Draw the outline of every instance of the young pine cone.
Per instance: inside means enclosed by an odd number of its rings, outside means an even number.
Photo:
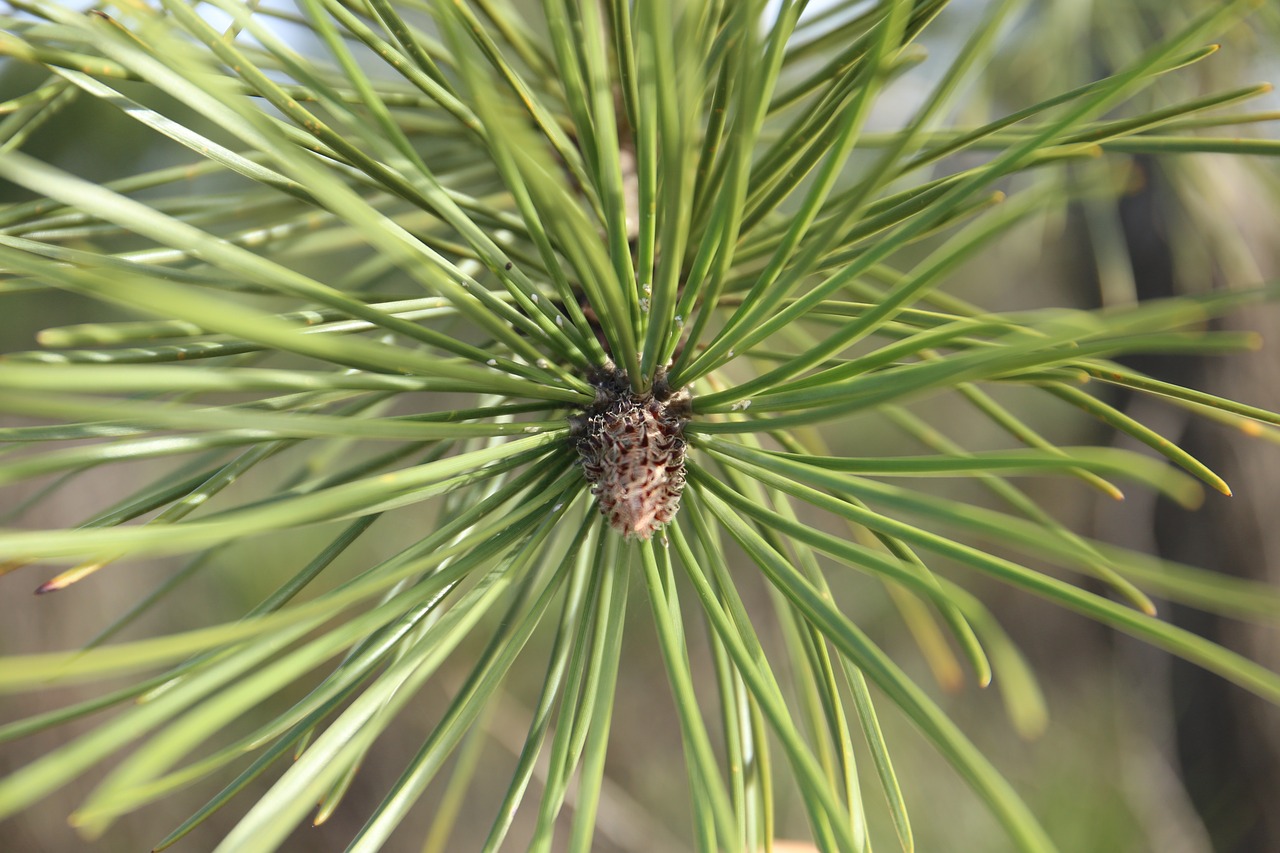
[[[595,402],[580,415],[571,419],[574,439],[585,478],[589,481],[600,508],[613,528],[628,538],[649,539],[655,531],[675,517],[684,485],[686,445],[683,435],[688,409],[688,395],[683,392],[672,394],[662,382],[655,383],[655,393],[634,394],[624,375],[615,370],[606,372],[596,381],[597,395]]]

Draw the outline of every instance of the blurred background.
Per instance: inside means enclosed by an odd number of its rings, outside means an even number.
[[[963,572],[952,574],[984,597],[1042,679],[1052,719],[1045,734],[1032,742],[1017,738],[992,690],[937,683],[884,589],[862,579],[834,580],[849,614],[932,694],[1019,789],[1064,851],[1159,851],[1163,853],[1263,853],[1280,850],[1280,710],[1202,671],[1066,612]],[[1154,159],[1114,154],[1078,169],[1081,182],[1102,176],[1127,190],[1116,198],[1091,198],[1027,223],[967,265],[946,289],[994,310],[1060,305],[1095,307],[1280,279],[1280,170],[1272,160],[1211,155]],[[1223,573],[1280,585],[1280,448],[1153,400],[1110,394],[1107,399],[1195,454],[1232,486],[1234,498],[1209,493],[1202,508],[1192,513],[1133,488],[1121,504],[1072,483],[1032,481],[1031,492],[1074,529],[1096,538]],[[1209,2],[1039,0],[1032,2],[983,76],[962,99],[954,124],[967,127],[1113,71]],[[686,794],[670,780],[683,773],[679,739],[642,589],[634,591],[597,836],[600,851],[682,851],[688,826]],[[183,565],[179,559],[124,563],[54,596],[30,595],[50,573],[38,566],[0,576],[0,654],[76,648]],[[922,851],[1003,851],[1011,848],[997,825],[960,779],[886,702],[881,713]],[[234,618],[272,588],[276,577],[304,557],[298,541],[265,539],[225,551],[176,595],[120,636],[144,637]],[[81,176],[104,181],[188,158],[110,107],[83,99],[45,126],[27,149]],[[0,851],[146,850],[218,789],[205,782],[129,816],[100,841],[84,842],[66,825],[66,816],[94,784],[90,778],[0,827]],[[465,648],[378,745],[341,807],[324,827],[298,832],[289,850],[340,851],[425,737],[464,675]],[[1214,359],[1160,357],[1130,362],[1156,377],[1280,412],[1280,306],[1270,305],[1220,320],[1221,328],[1258,331],[1268,343],[1260,352]],[[1215,57],[1162,80],[1137,100],[1142,108],[1280,76],[1280,26],[1272,9],[1233,31]],[[539,665],[514,679],[507,702],[487,717],[477,788],[447,849],[477,850],[519,748],[542,671]],[[922,42],[931,57],[889,89],[874,118],[879,129],[892,129],[925,94],[985,3],[956,1]],[[0,349],[32,349],[41,327],[125,316],[69,295],[0,293]],[[1280,639],[1275,626],[1249,625],[1163,604],[1163,617],[1280,671]],[[55,503],[3,523],[39,528],[75,524],[131,488],[116,471],[85,474]],[[1107,428],[1063,406],[1011,395],[1000,402],[1061,444],[1120,443]],[[1003,438],[956,400],[930,398],[913,409],[971,449],[1000,446]],[[829,437],[836,450],[864,455],[919,452],[883,421],[869,416]],[[392,534],[346,553],[329,582],[333,584],[413,538],[430,511],[412,508]],[[97,686],[0,699],[0,723],[99,694]],[[0,748],[0,773],[26,763],[84,728],[78,725]],[[387,849],[420,851],[440,795],[430,792]],[[246,806],[235,804],[174,849],[209,850]],[[7,63],[0,67],[0,99],[28,90],[37,72]],[[779,790],[779,834],[803,834],[804,812]],[[768,596],[744,562],[743,594],[765,614]],[[711,673],[699,629],[690,631],[695,672]],[[985,493],[938,480],[945,493],[987,503]],[[1242,125],[1239,134],[1277,138],[1279,123]],[[1253,110],[1280,110],[1275,94],[1249,105]],[[131,467],[140,484],[165,465]],[[893,834],[881,809],[871,814],[886,839]],[[246,804],[273,774],[241,795]],[[21,197],[13,187],[0,186],[6,201]],[[520,849],[519,821],[509,849]],[[291,685],[280,704],[302,689]]]

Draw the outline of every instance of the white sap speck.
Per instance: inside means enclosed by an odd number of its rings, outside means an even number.
[[[498,363],[496,359],[490,358],[492,359],[487,360],[486,364],[493,367],[496,367]]]

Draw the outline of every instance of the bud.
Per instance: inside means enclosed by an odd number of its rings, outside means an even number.
[[[612,527],[624,536],[646,540],[676,515],[685,481],[686,444],[682,433],[689,414],[689,397],[686,391],[672,393],[660,376],[651,392],[636,394],[631,389],[624,373],[612,368],[593,378],[597,399],[582,414],[571,418],[573,437],[585,478],[589,481],[600,508]]]

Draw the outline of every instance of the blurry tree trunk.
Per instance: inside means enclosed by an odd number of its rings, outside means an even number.
[[[1170,669],[1167,718],[1172,723],[1170,750],[1179,768],[1183,783],[1217,853],[1253,853],[1280,850],[1280,722],[1266,702],[1180,659]],[[1165,433],[1222,476],[1236,492],[1234,500],[1210,492],[1200,510],[1187,511],[1166,500],[1158,501],[1150,519],[1153,547],[1160,556],[1227,574],[1280,584],[1280,463],[1273,445],[1168,406],[1171,413],[1165,424],[1179,432]],[[1153,357],[1131,360],[1129,365],[1161,379],[1274,410],[1280,409],[1280,360],[1274,351],[1280,338],[1280,311],[1268,306],[1245,311],[1218,324],[1219,328],[1259,330],[1270,344],[1267,351],[1223,358]],[[1119,211],[1140,300],[1174,296],[1176,283],[1170,212],[1174,206],[1166,180],[1154,163],[1141,161],[1144,180],[1140,189],[1122,200]],[[1175,623],[1275,669],[1280,666],[1280,650],[1274,627],[1254,625],[1174,606],[1163,615]],[[1235,219],[1243,221],[1255,212],[1237,209]],[[1121,401],[1127,407],[1141,404],[1133,398]]]

